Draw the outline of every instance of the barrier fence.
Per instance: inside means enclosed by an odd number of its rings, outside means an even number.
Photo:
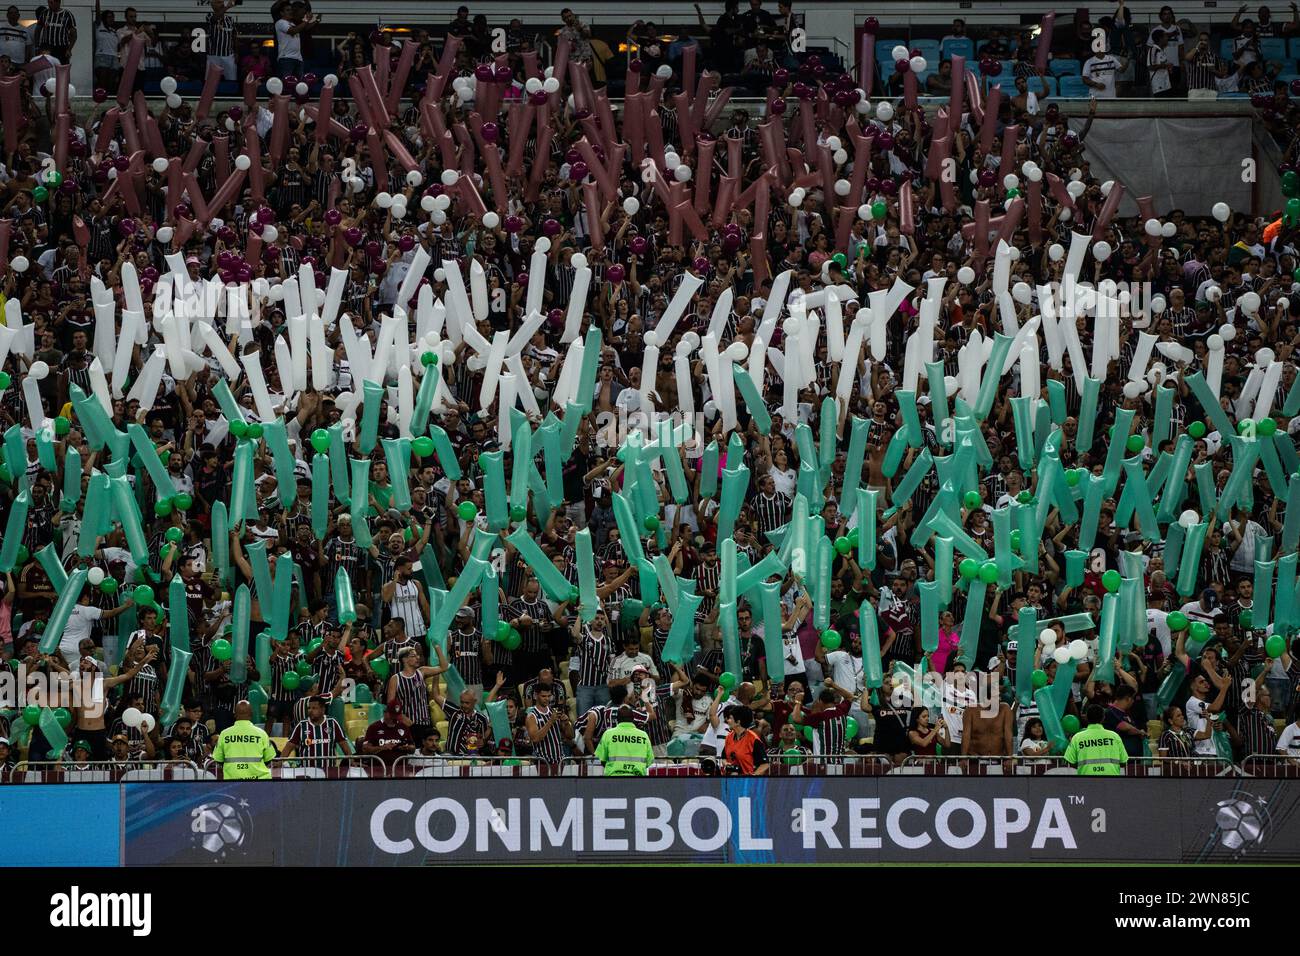
[[[551,765],[527,757],[406,755],[389,764],[374,755],[274,758],[268,762],[273,780],[338,780],[342,779],[604,777],[604,766],[593,757],[570,757]],[[998,777],[1075,776],[1077,771],[1058,757],[909,756],[898,766],[882,754],[816,755],[775,754],[769,761],[767,777],[827,777],[928,776]],[[0,784],[47,784],[224,780],[220,764],[210,759],[201,766],[189,760],[143,760],[96,762],[23,761],[0,771]],[[1300,758],[1278,755],[1259,755],[1246,758],[1239,766],[1219,757],[1164,758],[1132,758],[1125,766],[1123,777],[1196,779],[1231,778],[1300,779]],[[648,776],[661,778],[733,776],[717,757],[659,757],[649,767]]]

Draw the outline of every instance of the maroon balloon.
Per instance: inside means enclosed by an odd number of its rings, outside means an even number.
[[[283,78],[283,83],[285,88],[291,89],[297,85],[299,78],[295,75],[290,74]]]
[[[369,132],[369,128],[367,124],[363,123],[358,123],[350,128],[350,137],[352,141],[359,142],[365,139]]]
[[[703,256],[699,256],[694,259],[693,266],[696,272],[704,272],[708,270],[709,266],[709,260]]]
[[[641,236],[634,236],[629,243],[629,247],[632,253],[636,255],[643,255],[647,247],[647,242],[645,238]]]
[[[486,122],[482,124],[480,132],[484,142],[489,143],[496,143],[499,137],[499,126],[494,122]]]
[[[978,175],[978,181],[980,186],[986,188],[992,187],[996,181],[996,174],[991,169],[982,169]]]
[[[317,260],[315,256],[305,256],[300,260],[300,264],[306,265],[314,269],[317,264]]]
[[[517,274],[515,281],[522,286],[527,286],[529,279],[529,274],[525,271]]]
[[[898,183],[892,179],[886,179],[881,182],[881,190],[885,195],[892,196],[897,194],[898,190]]]
[[[277,219],[276,214],[272,208],[268,206],[263,206],[257,210],[257,218],[262,225],[272,225],[276,223]]]
[[[722,243],[723,250],[728,253],[733,253],[738,250],[741,244],[741,237],[736,234],[728,233],[723,236]]]
[[[582,160],[582,155],[580,151],[575,148],[570,148],[565,155],[565,161],[571,165]]]
[[[475,78],[480,82],[490,82],[494,79],[495,73],[493,67],[487,64],[480,64],[475,70]]]
[[[910,64],[908,60],[904,59],[900,59],[895,62],[895,71],[900,74],[905,74],[910,72]]]
[[[144,278],[146,278],[152,282],[156,282],[159,276],[158,270],[152,266],[148,266],[139,274]]]
[[[609,266],[606,270],[606,276],[609,281],[616,284],[622,281],[625,275],[625,271],[622,265],[615,263]]]
[[[229,284],[235,281],[235,277],[234,274],[227,270],[220,270],[218,276],[223,283]]]
[[[331,208],[325,212],[324,217],[325,222],[331,227],[335,227],[341,222],[342,214],[338,209]]]
[[[399,238],[397,245],[400,251],[404,253],[408,252],[415,246],[415,239],[410,235],[404,235]]]
[[[242,107],[237,106],[233,106],[229,109],[228,113],[231,119],[237,122],[242,119],[243,113]]]
[[[382,259],[374,259],[371,264],[371,269],[372,273],[378,276],[382,276],[386,273],[388,266],[387,262]]]
[[[310,86],[315,85],[319,80],[318,75],[312,72],[306,73],[302,79]]]
[[[223,226],[218,232],[218,237],[223,243],[232,244],[236,241],[237,236],[233,228],[228,226]]]
[[[642,61],[638,59],[639,60],[633,60],[629,62],[628,67],[630,71],[638,73],[642,71],[643,67]]]
[[[441,195],[445,192],[445,188],[441,182],[433,182],[425,189],[425,194],[434,197]]]
[[[1001,62],[997,60],[991,60],[988,69],[982,71],[991,76],[997,76],[1001,74],[1003,68]]]
[[[136,231],[137,225],[134,219],[124,218],[118,223],[119,232],[125,237],[132,235]]]
[[[868,192],[874,193],[880,191],[880,180],[875,177],[868,177],[865,181],[865,185]]]
[[[842,89],[837,89],[832,98],[836,106],[845,107],[852,105],[853,99],[850,91]]]
[[[774,115],[783,115],[786,111],[787,105],[785,99],[778,99],[772,101],[769,105],[769,112]]]
[[[267,263],[274,263],[278,261],[282,251],[276,246],[272,245],[264,248],[262,252],[263,261]]]
[[[83,142],[77,139],[73,139],[68,145],[68,149],[70,154],[75,157],[84,157],[87,153],[87,147]]]
[[[558,327],[563,323],[565,316],[564,310],[557,308],[553,308],[548,313],[547,319],[550,324]]]
[[[1290,81],[1289,88],[1291,95],[1300,97],[1300,79],[1294,79]]]
[[[65,180],[59,188],[60,192],[69,195],[76,194],[78,187],[76,182],[71,180]]]
[[[540,106],[546,104],[548,100],[548,95],[543,91],[538,91],[530,95],[530,102],[534,105]]]
[[[513,79],[513,71],[507,66],[498,66],[495,71],[495,81],[500,84],[509,84]]]
[[[864,22],[864,32],[871,34],[875,34],[879,28],[879,22],[877,18],[873,16],[866,18]]]
[[[240,282],[248,282],[252,280],[254,274],[251,265],[244,263],[239,266],[236,274]]]
[[[139,283],[142,296],[147,297],[151,294],[154,288],[154,281],[147,278],[141,278]]]
[[[893,135],[887,132],[882,132],[876,139],[876,145],[883,151],[887,152],[891,150],[894,143]]]
[[[381,253],[382,248],[380,243],[376,240],[371,239],[364,246],[366,254],[373,258],[379,256]]]
[[[515,234],[521,231],[523,227],[523,222],[521,218],[515,215],[508,215],[504,220],[504,227],[506,232],[510,234]]]
[[[101,103],[105,102],[108,96],[108,91],[104,88],[100,87],[96,87],[93,92],[93,100],[97,103]]]
[[[123,156],[118,156],[113,162],[114,167],[120,172],[126,171],[130,166],[130,161],[129,157]]]
[[[548,237],[553,237],[559,234],[562,230],[562,225],[556,220],[551,218],[544,221],[542,226],[543,233]]]
[[[570,178],[577,183],[586,178],[589,172],[589,167],[585,162],[579,161],[571,165],[570,170]]]
[[[779,88],[783,87],[789,80],[789,70],[784,68],[779,68],[773,72],[773,85]]]
[[[174,218],[178,219],[189,216],[190,210],[187,204],[182,202],[175,205],[172,210]]]
[[[347,229],[344,233],[344,239],[350,246],[354,247],[359,246],[363,238],[363,234],[360,228],[354,226]]]

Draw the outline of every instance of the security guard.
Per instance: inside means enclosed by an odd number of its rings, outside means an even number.
[[[222,765],[222,775],[224,779],[271,779],[272,773],[266,762],[278,755],[266,731],[252,723],[253,712],[252,705],[245,699],[235,705],[234,712],[235,722],[218,736],[213,751],[213,759]]]
[[[1105,711],[1100,705],[1089,705],[1085,715],[1089,726],[1073,736],[1063,756],[1067,763],[1076,767],[1078,775],[1123,775],[1128,756],[1121,737],[1116,733],[1103,727]]]
[[[605,776],[646,776],[654,755],[649,735],[635,726],[633,709],[625,704],[618,709],[618,724],[604,732],[595,750],[595,756],[603,762]]]

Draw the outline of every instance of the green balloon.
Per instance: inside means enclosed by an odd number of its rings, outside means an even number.
[[[154,507],[155,514],[160,517],[165,517],[171,514],[173,509],[170,500],[166,499],[161,499],[155,502]]]
[[[512,651],[516,649],[521,645],[522,639],[520,634],[517,629],[511,627],[504,641],[501,642],[506,649]]]
[[[841,555],[846,555],[851,551],[853,546],[846,536],[839,536],[834,541],[834,550]]]
[[[1122,578],[1121,574],[1116,570],[1112,569],[1105,572],[1102,576],[1102,581],[1103,585],[1108,592],[1113,593],[1117,592],[1121,586]]]
[[[568,603],[577,603],[580,599],[580,592],[578,586],[571,586],[569,590]],[[657,608],[658,604],[653,606]]]
[[[1010,534],[1010,543],[1013,550],[1019,552],[1022,538],[1020,529],[1015,529]]]
[[[1244,609],[1239,614],[1238,620],[1240,625],[1243,629],[1251,629],[1253,622],[1253,612],[1249,609]]]
[[[1268,437],[1276,433],[1277,429],[1277,422],[1271,417],[1260,418],[1256,424],[1256,431],[1259,436]]]
[[[511,520],[517,523],[521,523],[527,520],[527,508],[521,505],[516,505],[510,509],[510,516]]]
[[[231,659],[233,652],[233,647],[230,641],[223,638],[218,638],[213,641],[210,649],[213,657],[219,661],[225,661]]]
[[[299,674],[295,671],[288,671],[281,677],[281,682],[284,689],[291,691],[298,689],[301,679]]]
[[[1191,637],[1196,640],[1202,642],[1208,641],[1211,635],[1211,630],[1208,624],[1202,621],[1195,621],[1190,624],[1189,631]]]
[[[729,691],[734,688],[737,682],[736,676],[732,672],[724,671],[718,678],[719,684],[722,688]]]
[[[854,739],[858,736],[859,726],[855,718],[849,717],[846,721],[846,734],[850,739]]]
[[[798,766],[804,759],[802,752],[797,748],[792,747],[783,751],[782,762],[788,766]]]
[[[117,592],[119,586],[117,580],[112,577],[106,576],[99,585],[101,592],[107,595],[111,595]]]
[[[882,201],[878,201],[872,204],[872,214],[874,220],[882,220],[885,218],[887,211],[886,203]]]
[[[1178,632],[1188,627],[1188,619],[1184,613],[1180,611],[1174,611],[1167,615],[1166,622],[1171,631]]]
[[[310,440],[313,448],[319,453],[323,453],[328,450],[330,443],[330,437],[328,431],[322,428],[317,428],[312,433]]]
[[[1300,178],[1294,170],[1289,170],[1281,177],[1281,187],[1284,195],[1288,197],[1296,197],[1300,192]]]
[[[316,638],[308,644],[307,651],[309,653],[314,653],[322,647],[324,641],[320,638]]]
[[[377,675],[383,679],[387,679],[390,672],[390,668],[388,660],[381,656],[379,656],[371,659],[370,664],[371,668]]]
[[[136,605],[152,605],[154,602],[154,593],[152,587],[148,585],[138,585],[133,592],[133,598]]]
[[[981,495],[976,491],[969,491],[964,494],[963,499],[964,507],[968,510],[974,510],[980,508],[983,503]]]
[[[511,630],[511,626],[508,621],[498,621],[498,623],[495,635],[495,640],[504,643],[508,637]]]
[[[457,507],[457,513],[460,518],[465,521],[472,521],[477,517],[478,511],[477,506],[471,501],[467,500],[459,503]]]
[[[1199,439],[1205,436],[1207,429],[1204,422],[1198,420],[1189,424],[1187,431],[1190,436],[1195,439]]]
[[[173,543],[178,543],[182,540],[183,532],[181,528],[177,527],[172,527],[167,529],[164,536],[166,541]]]
[[[171,455],[171,451],[163,451],[159,456],[161,463],[165,466],[167,465],[170,459]]]
[[[421,436],[416,438],[412,442],[412,450],[418,457],[423,458],[428,457],[434,453],[434,444],[432,439],[427,436]]]
[[[1139,434],[1133,434],[1127,439],[1126,446],[1129,452],[1136,453],[1142,451],[1146,444],[1145,438]]]
[[[40,713],[40,707],[33,705],[26,705],[22,711],[22,716],[25,723],[29,726],[33,727],[39,725]]]
[[[1269,637],[1265,643],[1265,651],[1269,658],[1276,659],[1280,658],[1286,649],[1286,644],[1285,639],[1280,635],[1276,634]]]
[[[996,582],[999,574],[997,566],[994,561],[987,561],[982,563],[979,569],[979,576],[982,581],[987,584],[992,584]]]
[[[263,434],[263,426],[258,423],[252,423],[247,426],[247,436],[251,439],[257,440],[261,438]]]
[[[1061,726],[1067,737],[1071,737],[1078,733],[1080,729],[1080,724],[1078,718],[1074,715],[1068,714],[1061,718]]]
[[[57,170],[51,169],[45,174],[45,182],[48,187],[58,188],[63,182],[63,174]]]
[[[432,351],[427,351],[421,354],[421,361],[424,366],[432,366],[437,364],[437,355]]]
[[[72,425],[69,420],[63,416],[57,416],[54,420],[54,430],[56,435],[61,436],[68,434]]]
[[[1013,187],[1007,190],[1006,195],[1006,199],[1012,199],[1017,197],[1021,194],[1018,188]]]
[[[1026,490],[1022,490],[1017,496],[1018,501],[1023,504],[1028,504],[1033,501],[1033,497],[1030,491]]]
[[[967,581],[971,581],[978,577],[980,569],[980,563],[974,558],[967,557],[960,562],[958,567],[960,576]]]
[[[190,494],[181,492],[174,496],[171,500],[174,509],[182,512],[187,511],[193,506],[193,499]]]
[[[296,671],[301,678],[308,678],[312,673],[312,666],[307,660],[301,660],[296,667]]]
[[[1068,486],[1073,487],[1078,485],[1081,479],[1081,469],[1070,469],[1066,471],[1066,482]]]
[[[17,550],[16,559],[16,564],[21,565],[26,564],[30,558],[30,553],[28,547],[20,545]]]
[[[1034,669],[1031,675],[1031,684],[1034,689],[1039,689],[1047,685],[1048,681],[1047,675],[1045,671],[1041,669]]]
[[[245,422],[238,420],[234,420],[229,423],[229,432],[238,439],[247,437],[249,427]]]
[[[36,186],[32,191],[32,197],[34,202],[38,204],[43,203],[48,199],[48,190],[43,186]]]
[[[1287,200],[1285,207],[1285,217],[1289,225],[1294,225],[1300,221],[1300,198],[1291,198]]]
[[[1244,434],[1254,425],[1253,420],[1247,418],[1245,419],[1241,419],[1237,424],[1237,429],[1239,434]]]
[[[830,651],[836,650],[840,647],[842,640],[841,636],[835,629],[828,629],[822,633],[820,640],[823,647]]]
[[[11,377],[9,373],[0,371],[0,389],[7,389],[11,383]]]
[[[66,729],[70,726],[72,719],[70,712],[65,708],[60,707],[54,711],[55,717],[57,721],[62,728]]]
[[[858,547],[860,542],[860,534],[859,529],[855,527],[855,528],[851,530],[847,536],[851,547],[854,548]]]
[[[807,741],[812,742],[814,738],[814,728],[810,725],[804,725],[802,729],[803,736]]]
[[[649,515],[644,520],[644,526],[647,531],[654,532],[658,530],[660,526],[660,519],[653,515]]]

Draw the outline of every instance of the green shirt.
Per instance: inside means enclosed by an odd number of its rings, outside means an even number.
[[[1088,727],[1073,736],[1064,754],[1065,761],[1076,768],[1079,775],[1122,775],[1128,756],[1121,737],[1097,723]]]
[[[647,775],[649,766],[654,757],[649,735],[630,722],[621,722],[604,732],[596,748],[595,756],[604,763],[604,775]]]
[[[266,732],[249,721],[237,721],[218,736],[213,752],[213,759],[223,765],[223,779],[271,779],[271,772],[265,761],[275,757],[277,753]]]

